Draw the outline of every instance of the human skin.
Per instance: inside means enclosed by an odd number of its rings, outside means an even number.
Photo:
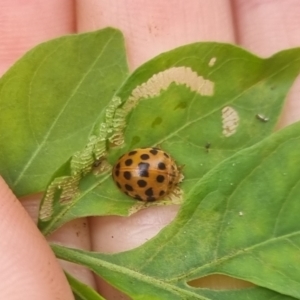
[[[184,44],[199,41],[218,41],[238,44],[260,56],[266,57],[283,49],[300,45],[300,2],[296,0],[209,0],[170,0],[166,1],[158,0],[99,1],[43,0],[0,0],[0,74],[4,73],[16,60],[28,50],[39,43],[66,34],[94,30],[111,26],[118,28],[124,33],[128,55],[129,67],[133,70],[146,61],[158,54]],[[10,191],[3,180],[0,180],[0,230],[1,242],[0,271],[0,299],[44,299],[74,299],[60,267],[46,241],[36,228],[35,223],[40,195],[31,196],[19,202]],[[127,250],[136,247],[152,237],[175,217],[178,207],[153,207],[139,212],[131,217],[101,217],[76,220],[60,229],[48,239],[67,245],[83,249],[106,252],[115,252]],[[70,273],[76,273],[77,277],[99,290],[108,299],[126,299],[99,279],[95,279],[88,270],[68,264],[64,264]],[[300,103],[297,97],[300,91],[300,81],[297,80],[291,91],[279,127],[285,126],[299,119],[300,111]],[[212,277],[210,284],[216,286],[223,284]]]

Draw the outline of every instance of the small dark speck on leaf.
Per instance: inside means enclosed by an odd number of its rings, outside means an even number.
[[[187,103],[185,102],[181,102],[177,104],[174,108],[174,110],[181,109],[185,109],[187,107]]]
[[[134,148],[134,146],[140,142],[141,138],[138,136],[134,136],[131,141],[130,148]]]
[[[205,145],[206,152],[209,152],[210,146],[211,148],[211,143],[207,142]]]
[[[161,124],[163,120],[162,119],[161,117],[156,117],[152,123],[151,126],[153,128]]]
[[[99,159],[98,159],[94,161],[93,166],[95,168],[99,167],[101,164],[103,160]]]

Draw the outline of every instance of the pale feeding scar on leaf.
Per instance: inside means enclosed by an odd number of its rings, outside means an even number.
[[[136,106],[141,99],[145,99],[157,96],[164,90],[168,89],[171,83],[187,86],[190,90],[204,96],[211,96],[214,92],[214,82],[204,78],[188,67],[180,66],[182,67],[173,67],[165,70],[154,75],[147,81],[133,89],[129,97],[121,108],[122,101],[121,98],[116,96],[112,99],[105,112],[105,122],[101,123],[96,131],[89,139],[87,144],[84,149],[75,153],[71,158],[70,165],[71,175],[55,178],[48,187],[43,200],[40,211],[40,217],[42,221],[46,221],[50,219],[54,212],[53,208],[55,195],[58,195],[59,202],[61,206],[67,206],[71,205],[79,194],[78,186],[81,178],[93,170],[95,161],[99,161],[106,157],[107,152],[106,143],[107,139],[113,144],[117,146],[122,145],[124,141],[123,131],[126,125],[126,117],[131,110]],[[178,201],[182,194],[182,192],[179,188],[174,192],[172,201]],[[101,167],[100,173],[111,168],[110,164],[104,164],[104,169]]]
[[[107,135],[111,131],[114,113],[117,107],[121,104],[120,99],[113,99],[105,110],[105,123],[101,123],[98,127],[94,135],[90,136],[87,145],[80,151],[75,152],[71,158],[70,165],[71,175],[69,176],[58,177],[53,180],[47,188],[40,209],[40,218],[42,221],[46,221],[50,219],[54,212],[53,208],[55,195],[59,194],[59,202],[61,206],[67,206],[73,203],[74,199],[79,195],[78,185],[82,177],[91,172],[94,167],[94,162],[99,161],[106,156],[107,151],[106,147]],[[112,167],[108,164],[103,164],[99,173],[107,171]]]
[[[204,96],[212,96],[214,92],[214,82],[213,82],[198,75],[197,72],[193,71],[190,67],[181,66],[179,67],[173,67],[155,74],[142,84],[135,87],[128,98],[124,105],[116,110],[113,127],[114,133],[109,139],[112,144],[119,146],[124,143],[123,131],[126,126],[126,117],[131,110],[137,105],[140,100],[159,96],[162,90],[167,90],[172,83],[179,85],[184,85],[192,91]]]
[[[228,137],[236,133],[237,128],[239,125],[239,121],[240,119],[238,114],[236,110],[229,106],[227,106],[222,109],[222,122],[223,132],[222,132],[224,136]]]
[[[138,105],[139,101],[143,101],[160,95],[163,90],[167,90],[172,83],[179,85],[184,85],[192,91],[202,96],[212,96],[214,93],[214,82],[204,78],[190,68],[190,67],[181,66],[179,67],[173,67],[165,70],[153,75],[145,82],[135,87],[132,91],[122,107],[116,109],[113,125],[113,133],[109,139],[110,143],[116,146],[121,146],[124,142],[124,130],[126,126],[126,116]],[[171,194],[169,194],[165,199],[177,204],[182,202],[183,192],[178,185]],[[128,212],[132,214],[132,211]]]
[[[218,58],[215,57],[211,58],[208,65],[211,67],[214,66],[215,63],[217,59]]]
[[[60,204],[63,205],[68,204],[72,199],[72,198],[78,194],[78,183],[80,179],[79,175],[75,176],[67,176],[63,177],[55,178],[48,187],[40,210],[40,218],[43,220],[47,220],[52,217],[53,211],[53,206],[54,198],[56,193],[60,193],[59,198]]]

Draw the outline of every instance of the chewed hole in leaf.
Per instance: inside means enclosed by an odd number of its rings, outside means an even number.
[[[102,277],[98,276],[97,281],[97,286],[99,286],[101,291],[101,296],[105,298],[102,299],[115,299],[126,300],[130,300],[133,298],[131,298],[124,293],[119,290],[113,286],[108,284]]]
[[[250,282],[224,275],[220,274],[213,274],[190,281],[188,283],[191,287],[200,288],[205,288],[215,290],[225,290],[244,289],[254,287],[256,286]]]

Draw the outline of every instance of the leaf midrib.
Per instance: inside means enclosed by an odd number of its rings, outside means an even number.
[[[105,261],[102,259],[97,258],[88,255],[88,253],[78,250],[77,251],[69,248],[52,244],[51,246],[53,250],[59,258],[72,262],[77,263],[81,263],[91,269],[100,276],[104,276],[98,271],[97,273],[97,266],[105,268],[111,272],[117,272],[123,275],[130,276],[135,279],[146,283],[155,286],[160,289],[163,288],[168,291],[174,294],[175,293],[180,297],[184,296],[188,297],[185,299],[189,299],[212,300],[200,295],[171,284],[153,277],[138,272],[128,268]],[[68,255],[61,255],[61,253],[67,251],[67,254]],[[77,252],[80,252],[80,258],[76,259],[79,256]],[[71,254],[72,258],[68,254]],[[74,256],[75,259],[72,259]]]

